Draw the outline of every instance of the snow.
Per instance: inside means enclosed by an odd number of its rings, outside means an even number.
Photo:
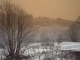
[[[39,58],[42,60],[45,58],[45,54],[42,54],[43,51],[45,51],[45,53],[48,53],[51,56],[52,50],[48,48],[48,49],[45,49],[45,48],[43,49],[40,45],[39,49],[38,48],[30,48],[25,51],[24,53],[25,56],[30,55],[31,56],[30,60],[39,60]],[[80,51],[80,43],[79,42],[63,42],[59,44],[58,43],[54,43],[55,44],[53,48],[54,48],[55,51],[57,49],[58,46],[59,50],[73,50],[73,51]],[[2,55],[2,58],[5,58],[2,54],[2,52],[4,50],[0,49],[0,57],[1,57],[1,55]],[[55,56],[56,52],[54,51],[53,53],[54,53]],[[33,45],[33,44],[32,44]],[[35,44],[36,45],[36,44]],[[48,52],[49,52],[49,53]],[[50,53],[51,52],[51,53]],[[58,53],[59,53],[59,52]],[[58,59],[59,60],[59,59]]]
[[[27,50],[24,52],[24,55],[28,55],[28,54],[32,55],[42,53],[43,51],[48,52],[46,51],[50,51],[50,49],[43,49],[41,48],[37,49],[33,49],[31,48]]]
[[[69,50],[76,51],[80,51],[80,43],[78,42],[63,42],[61,43],[60,44],[60,49],[63,50]]]
[[[0,59],[1,60],[1,58],[5,58],[5,56],[3,54],[3,49],[0,49]]]

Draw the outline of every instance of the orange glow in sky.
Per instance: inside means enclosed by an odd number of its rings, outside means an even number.
[[[13,2],[20,5],[20,7],[21,5],[26,12],[27,10],[27,13],[31,14],[35,17],[42,16],[40,17],[44,16],[52,18],[58,18],[58,17],[68,20],[73,20],[77,19],[80,14],[80,0],[12,0],[12,2]]]

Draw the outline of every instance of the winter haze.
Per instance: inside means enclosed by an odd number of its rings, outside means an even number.
[[[0,0],[0,43],[0,60],[80,60],[80,0]]]

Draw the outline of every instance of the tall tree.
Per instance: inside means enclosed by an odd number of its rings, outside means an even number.
[[[23,45],[26,40],[27,40],[28,43],[28,39],[26,39],[28,35],[31,31],[30,29],[31,25],[31,22],[30,15],[29,15],[19,6],[14,4],[8,0],[5,1],[4,0],[0,6],[0,27],[1,39],[3,43],[0,43],[0,45],[3,49],[4,47],[4,49],[7,53],[8,54],[6,55],[11,57],[11,60],[13,60],[13,58],[17,58],[15,59],[20,60],[20,54],[25,51],[21,49],[24,47]]]

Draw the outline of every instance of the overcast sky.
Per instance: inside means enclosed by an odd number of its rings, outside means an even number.
[[[80,0],[12,0],[14,3],[18,4],[23,7],[23,8],[27,13],[31,14],[35,17],[42,16],[44,16],[52,18],[56,18],[60,17],[67,20],[73,20],[77,19],[80,14]]]

